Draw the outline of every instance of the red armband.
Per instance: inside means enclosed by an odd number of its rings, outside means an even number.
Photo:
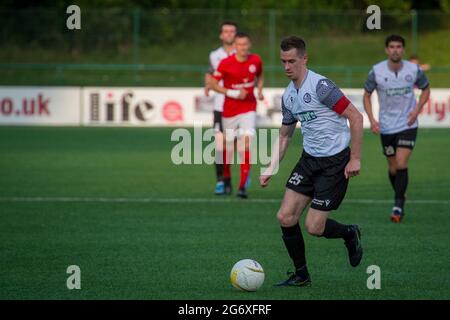
[[[342,114],[346,109],[350,103],[346,96],[342,96],[332,108],[332,110],[339,114]]]

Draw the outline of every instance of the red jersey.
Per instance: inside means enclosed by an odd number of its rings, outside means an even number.
[[[256,78],[260,76],[262,72],[262,60],[257,54],[249,54],[248,59],[244,62],[237,62],[236,55],[232,55],[222,60],[214,74],[214,78],[219,81],[223,79],[224,88],[238,90],[242,88],[246,89],[248,93],[244,100],[234,99],[226,96],[225,99],[222,116],[225,117],[230,117],[251,111],[256,111],[256,99],[254,95],[254,90]]]

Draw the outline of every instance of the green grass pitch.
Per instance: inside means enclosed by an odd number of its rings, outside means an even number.
[[[281,232],[275,217],[287,177],[299,156],[301,147],[298,130],[278,174],[266,190],[258,186],[258,166],[253,167],[249,201],[214,196],[214,167],[205,165],[172,165],[169,152],[176,143],[169,140],[172,129],[152,128],[90,128],[0,127],[0,299],[349,299],[450,299],[450,293],[450,167],[450,130],[421,129],[410,164],[410,180],[405,220],[401,225],[389,222],[392,193],[378,137],[365,132],[361,175],[351,180],[346,198],[340,209],[331,216],[343,223],[361,224],[364,255],[361,265],[355,269],[349,266],[343,241],[311,237],[304,231],[308,263],[313,283],[311,288],[273,288],[272,284],[284,278],[286,270],[292,267],[281,239]],[[266,279],[262,288],[254,293],[239,292],[230,285],[229,274],[234,263],[243,258],[254,258],[265,268]],[[366,268],[377,264],[381,269],[381,290],[368,290]],[[81,269],[81,290],[67,290],[68,265],[78,265]],[[236,164],[233,169],[235,190],[239,171]]]

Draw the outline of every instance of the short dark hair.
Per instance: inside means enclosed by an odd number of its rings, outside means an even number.
[[[385,45],[386,49],[388,47],[390,42],[398,42],[402,43],[402,46],[405,47],[405,40],[402,36],[394,34],[388,36],[385,41]]]
[[[236,23],[228,20],[224,21],[223,21],[220,26],[219,33],[222,33],[223,26],[227,25],[234,26],[236,29],[237,31],[238,27]]]
[[[306,45],[305,41],[301,38],[296,36],[291,36],[284,38],[281,42],[280,47],[282,51],[288,51],[295,48],[296,49],[299,56],[303,56],[306,52]]]
[[[250,38],[249,34],[248,34],[244,32],[237,32],[235,36],[235,39],[240,38],[246,38],[250,39]]]

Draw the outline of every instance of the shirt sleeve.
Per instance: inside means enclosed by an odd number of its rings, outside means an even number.
[[[422,69],[418,66],[417,77],[415,84],[419,89],[425,89],[429,86],[429,82],[428,79]]]
[[[282,124],[288,126],[293,124],[297,122],[297,120],[293,115],[291,111],[285,107],[284,103],[283,98],[281,98],[281,102],[282,118]]]
[[[316,93],[320,102],[337,113],[342,114],[348,106],[350,102],[340,89],[330,80],[325,78],[318,81],[316,88]]]
[[[375,77],[375,74],[373,69],[372,68],[368,75],[368,77],[365,83],[364,87],[367,92],[371,93],[375,90],[377,85]]]
[[[209,64],[207,72],[208,73],[212,75],[213,75],[215,70],[214,71],[214,67],[212,61],[212,56],[210,53],[209,60]]]
[[[223,61],[223,59],[219,64],[219,65],[215,71],[214,70],[213,76],[215,79],[219,81],[223,79],[223,75],[225,72],[225,67]]]

